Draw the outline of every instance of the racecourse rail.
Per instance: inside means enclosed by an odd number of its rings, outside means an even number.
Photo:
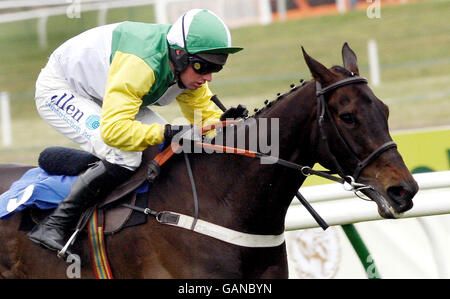
[[[424,231],[427,237],[431,247],[435,266],[438,272],[438,278],[450,278],[450,268],[445,262],[446,252],[441,248],[439,240],[440,236],[433,228],[427,217],[421,217],[424,216],[450,214],[450,171],[442,171],[438,172],[421,173],[413,175],[419,186],[419,191],[413,199],[414,205],[412,209],[404,213],[402,218],[413,218],[418,217],[417,221]],[[344,190],[341,184],[334,184],[311,186],[300,188],[300,191],[303,195],[330,226],[340,225],[351,226],[355,223],[383,219],[378,213],[378,209],[375,203],[371,201],[365,201],[355,196],[352,192]],[[319,227],[317,223],[303,206],[294,199],[288,210],[285,222],[287,232],[288,231]],[[355,240],[349,239],[356,252],[359,250],[354,244]],[[365,254],[371,255],[367,251]]]
[[[330,226],[348,224],[383,219],[378,213],[377,205],[371,201],[365,201],[355,196],[352,192],[344,190],[341,184],[331,184],[303,187],[299,189],[303,196],[311,203],[314,208]],[[446,214],[450,214],[450,171],[436,172],[413,174],[419,186],[419,191],[413,199],[414,205],[412,209],[404,213],[402,218],[407,218]],[[287,231],[319,227],[307,210],[295,199],[294,200],[288,210],[285,223]]]

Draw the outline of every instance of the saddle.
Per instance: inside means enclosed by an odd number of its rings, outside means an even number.
[[[112,191],[108,196],[97,203],[97,210],[102,210],[103,214],[104,230],[104,234],[114,234],[127,227],[138,225],[146,222],[146,215],[135,211],[122,205],[123,204],[145,208],[147,207],[147,193],[136,193],[135,191],[142,183],[146,181],[148,173],[148,168],[152,166],[152,162],[159,152],[158,146],[153,146],[146,149],[143,153],[142,162],[140,166],[129,179]],[[100,160],[92,154],[80,150],[63,147],[49,147],[40,154],[38,161],[40,167],[50,174],[57,175],[76,175],[82,172],[88,168],[90,164]],[[52,210],[29,209],[24,211],[20,227],[21,230],[30,230],[33,226],[41,221],[50,214]]]

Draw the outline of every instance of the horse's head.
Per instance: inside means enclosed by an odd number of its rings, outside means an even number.
[[[359,77],[356,55],[345,42],[342,51],[344,67],[336,66],[328,69],[310,56],[303,50],[305,60],[316,83],[318,104],[316,125],[314,137],[317,147],[315,148],[318,162],[328,169],[335,171],[344,177],[351,176],[359,183],[373,187],[360,190],[377,203],[380,216],[387,218],[397,218],[402,213],[412,208],[413,204],[412,199],[418,190],[418,185],[410,173],[390,136],[388,128],[388,119],[389,111],[387,106],[375,96],[363,78]]]

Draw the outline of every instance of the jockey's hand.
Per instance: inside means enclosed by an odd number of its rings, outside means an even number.
[[[176,135],[183,132],[184,133],[191,129],[193,127],[190,125],[173,125],[167,124],[165,125],[164,134],[164,143],[166,143],[170,144],[175,135]]]
[[[224,112],[220,118],[221,121],[228,119],[231,119],[244,118],[248,116],[248,111],[245,105],[242,105],[240,104],[236,107],[232,107],[228,109]]]
[[[175,142],[179,143],[180,141],[185,139],[193,141],[200,141],[202,140],[200,130],[196,127],[192,125],[173,125],[167,124],[165,125],[164,136],[164,144],[169,144],[173,142]]]

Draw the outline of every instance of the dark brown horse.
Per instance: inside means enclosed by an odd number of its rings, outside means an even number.
[[[412,199],[419,189],[392,141],[388,129],[388,108],[372,92],[364,80],[357,79],[359,73],[355,54],[345,43],[342,51],[344,67],[336,66],[328,69],[304,52],[306,62],[314,79],[291,89],[241,124],[234,127],[236,138],[252,130],[252,126],[260,127],[263,119],[269,119],[269,129],[278,119],[279,158],[301,165],[312,167],[316,162],[344,176],[353,174],[358,182],[373,187],[363,191],[377,203],[380,215],[386,218],[395,218],[412,207]],[[126,229],[105,239],[112,269],[116,278],[287,278],[288,272],[285,244],[269,247],[250,247],[231,244],[187,229],[161,224],[151,217],[146,224]],[[199,219],[239,232],[261,235],[281,235],[285,229],[285,216],[291,201],[305,178],[299,171],[276,164],[262,163],[257,159],[227,153],[189,154],[198,197]],[[25,233],[18,230],[21,215],[20,211],[8,220],[0,222],[0,278],[65,277],[68,265],[51,252],[36,245],[28,240]],[[184,158],[182,154],[176,155],[162,166],[161,173],[148,192],[149,206],[156,211],[169,210],[193,216],[195,210],[192,191]],[[81,256],[81,278],[93,277],[86,234],[81,234],[72,250]],[[0,179],[0,192],[7,190],[12,181],[20,176],[27,168],[1,166]],[[275,135],[269,130],[265,137],[275,141]],[[252,138],[262,137],[247,136],[247,147]]]

